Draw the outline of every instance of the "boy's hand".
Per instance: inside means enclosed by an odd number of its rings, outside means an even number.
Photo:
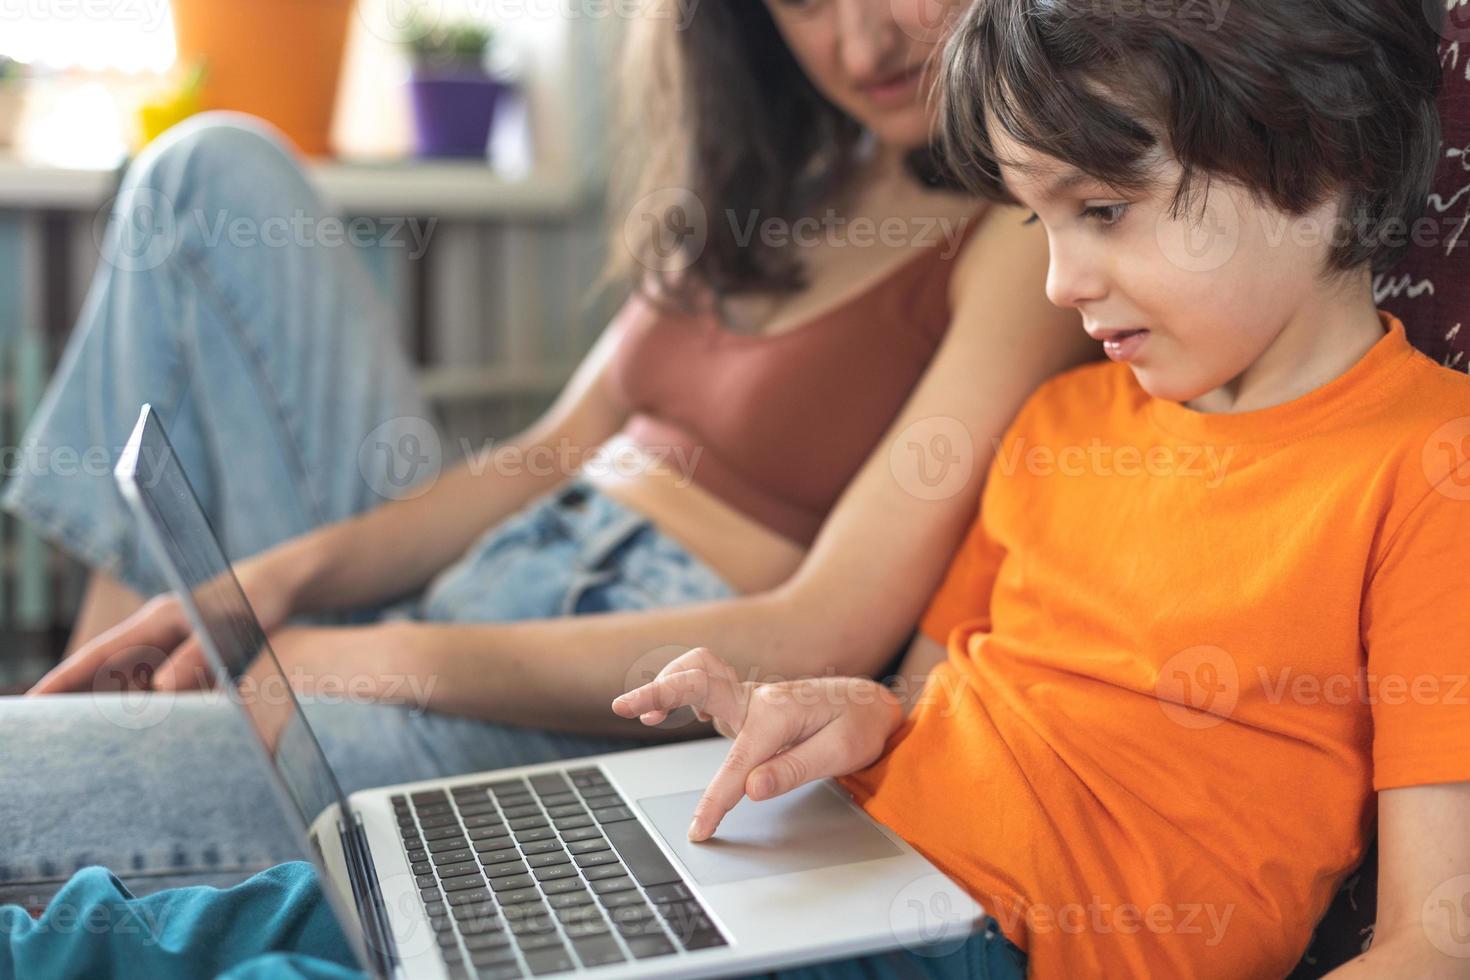
[[[701,720],[712,720],[718,732],[735,740],[726,759],[697,804],[688,834],[690,840],[701,841],[712,835],[723,817],[745,796],[757,801],[780,795],[813,780],[851,773],[876,761],[903,714],[898,700],[880,684],[863,678],[829,677],[761,684],[742,682],[728,664],[704,648],[696,648],[671,661],[652,681],[613,700],[614,713],[658,725],[673,709],[690,705]]]

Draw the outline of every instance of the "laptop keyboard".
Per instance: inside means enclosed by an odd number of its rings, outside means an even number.
[[[435,936],[451,977],[506,978],[549,974],[726,945],[725,938],[599,767],[593,766],[391,797],[404,846]]]

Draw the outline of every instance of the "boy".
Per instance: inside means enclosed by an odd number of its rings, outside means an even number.
[[[1398,321],[1373,309],[1370,274],[1391,264],[1422,201],[1437,152],[1435,35],[1417,0],[1235,0],[1222,20],[1200,17],[1188,1],[1110,6],[1098,0],[980,0],[958,27],[946,59],[944,128],[951,156],[977,191],[1031,208],[1050,236],[1049,298],[1078,311],[1111,360],[1059,376],[1034,394],[997,450],[979,517],[926,617],[906,669],[935,665],[916,710],[904,720],[894,698],[850,677],[743,685],[711,652],[694,650],[613,707],[654,724],[674,705],[693,704],[737,740],[697,811],[690,837],[703,840],[742,794],[764,799],[814,778],[838,774],[863,805],[973,892],[1039,976],[1283,977],[1294,966],[1339,883],[1361,860],[1375,823],[1381,849],[1377,932],[1371,951],[1333,976],[1470,976],[1470,456],[1470,378],[1441,368],[1411,348]]]

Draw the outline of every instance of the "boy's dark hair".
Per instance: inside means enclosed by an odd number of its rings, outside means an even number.
[[[1435,26],[1424,0],[1224,0],[1224,13],[1205,0],[977,0],[954,29],[943,59],[940,142],[952,170],[974,192],[1008,202],[986,120],[987,112],[1011,141],[1064,162],[1122,191],[1148,188],[1151,151],[1168,150],[1185,172],[1172,204],[1176,217],[1188,204],[1196,181],[1216,177],[1237,182],[1286,213],[1300,216],[1341,188],[1345,194],[1339,218],[1352,233],[1333,242],[1328,268],[1339,273],[1370,263],[1374,271],[1386,270],[1406,247],[1409,227],[1422,213],[1439,153],[1440,130],[1435,101],[1441,77]]]

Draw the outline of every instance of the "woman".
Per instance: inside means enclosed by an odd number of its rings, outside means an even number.
[[[759,677],[878,672],[903,645],[973,510],[993,439],[1038,382],[1096,350],[1044,297],[1045,239],[1014,211],[933,187],[915,171],[930,134],[928,61],[937,41],[922,0],[769,1],[763,5],[703,5],[687,28],[641,23],[631,62],[643,66],[628,100],[654,129],[641,189],[688,188],[709,217],[702,250],[653,234],[683,227],[688,214],[659,207],[633,251],[638,289],[546,416],[501,451],[619,449],[646,465],[540,475],[483,458],[446,474],[421,494],[371,509],[359,446],[398,442],[425,413],[357,269],[339,252],[205,247],[187,236],[189,210],[316,214],[321,207],[284,153],[250,129],[188,123],[139,158],[122,201],[172,200],[180,233],[175,253],[155,269],[106,268],[28,443],[118,445],[142,400],[158,404],[213,522],[238,564],[241,580],[283,663],[305,690],[331,682],[402,704],[315,703],[314,721],[347,789],[614,749],[647,737],[636,723],[608,717],[606,702],[698,640],[718,647],[735,668]],[[158,725],[120,723],[115,697],[32,699],[4,706],[14,750],[1,814],[27,850],[0,859],[8,897],[36,897],[84,862],[119,867],[136,887],[227,880],[299,853],[275,821],[256,822],[269,794],[228,705],[200,698],[171,699]],[[163,587],[101,473],[91,487],[28,475],[13,482],[6,502],[98,567],[69,657],[36,692],[94,690],[145,665],[157,690],[198,684],[198,655],[175,602],[142,599]],[[651,459],[666,447],[703,451],[691,482]],[[368,624],[281,628],[291,618],[346,610]],[[853,237],[798,235],[801,217],[842,223]],[[863,245],[858,221],[897,222],[901,233]],[[963,224],[963,248],[946,258],[942,230]],[[774,216],[800,248],[766,234]]]

